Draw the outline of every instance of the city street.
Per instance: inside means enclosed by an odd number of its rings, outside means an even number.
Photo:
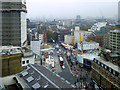
[[[58,73],[62,72],[59,62],[57,52],[57,50],[55,49],[53,54],[55,62],[56,73]]]
[[[62,72],[58,74],[73,84],[75,84],[75,83],[77,80],[77,78],[72,75],[67,64],[66,59],[64,56],[63,54],[64,63],[65,69],[62,69]]]
[[[57,73],[62,77],[69,81],[71,84],[75,84],[75,83],[77,79],[76,77],[72,77],[74,76],[72,75],[66,62],[66,57],[65,59],[64,55],[62,55],[64,60],[64,64],[65,68],[63,68],[65,69],[61,68],[58,57],[57,50],[55,48],[53,55],[54,53],[54,57],[55,63],[56,73]]]
[[[90,88],[92,88],[90,85],[92,81],[91,78],[90,74],[91,76],[90,71],[87,70],[83,67],[78,66],[80,65],[79,62],[76,66],[76,60],[71,54],[69,58],[69,59],[65,57],[67,57],[65,53],[63,56],[65,63],[65,68],[66,66],[65,71],[64,69],[62,73],[59,74],[62,76],[73,84],[76,84],[78,86],[76,87],[83,88],[86,86]],[[61,50],[64,51],[64,50],[61,46]]]

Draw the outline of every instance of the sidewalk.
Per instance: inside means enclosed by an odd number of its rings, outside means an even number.
[[[64,53],[66,63],[69,68],[69,69],[71,73],[74,77],[78,78],[76,82],[75,83],[76,86],[81,89],[85,89],[86,88],[87,89],[88,88],[92,89],[93,88],[90,83],[92,82],[91,77],[90,71],[84,69],[84,67],[81,67],[81,63],[80,65],[78,61],[77,63],[77,59],[76,61],[75,59],[72,55],[72,59],[69,55],[68,57],[66,53]]]

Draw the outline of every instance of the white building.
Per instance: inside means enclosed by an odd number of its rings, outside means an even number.
[[[97,23],[96,23],[91,27],[92,28],[87,30],[93,32],[95,31],[99,31],[101,28],[102,27],[103,27],[107,25],[107,22],[99,22]]]
[[[64,43],[69,44],[71,43],[74,37],[75,36],[69,35],[65,35],[64,38]]]
[[[80,41],[80,35],[81,33],[81,37],[82,41],[85,41],[88,35],[90,35],[92,32],[81,30],[80,30],[77,28],[74,32],[74,44],[77,43],[81,42]]]
[[[43,42],[44,40],[44,34],[39,34],[39,41]]]
[[[27,48],[22,48],[23,57],[22,58],[22,66],[27,66],[29,64],[34,64],[34,58],[35,58],[33,53],[32,50],[31,50]]]
[[[83,50],[88,50],[99,49],[99,43],[93,42],[84,42],[82,43],[83,47]],[[81,50],[81,46],[79,42],[78,45],[78,50]]]
[[[80,26],[75,26],[75,30],[79,30],[78,31],[80,30]]]
[[[79,63],[84,64],[84,59],[88,59],[92,61],[93,61],[93,59],[98,57],[100,57],[95,54],[90,54],[86,53],[84,54],[80,55],[82,54],[77,54],[77,59]]]
[[[31,41],[31,45],[30,43],[31,47],[31,49],[33,52],[35,54],[39,56],[40,56],[40,52],[41,48],[40,49],[41,45],[41,41]]]

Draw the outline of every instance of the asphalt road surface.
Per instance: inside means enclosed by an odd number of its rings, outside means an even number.
[[[77,77],[72,76],[72,75],[67,64],[66,63],[66,59],[65,61],[66,58],[64,56],[63,54],[64,64],[65,68],[63,70],[61,67],[62,71],[62,72],[57,73],[62,77],[69,81],[71,84],[75,84],[76,80],[77,82]]]
[[[57,52],[57,50],[54,50],[53,56],[54,56],[55,63],[56,73],[58,73],[62,72],[59,62]]]

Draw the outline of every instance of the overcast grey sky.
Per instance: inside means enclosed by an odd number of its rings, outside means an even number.
[[[27,8],[28,12],[27,17],[32,18],[44,18],[42,17],[47,18],[74,18],[77,16],[75,15],[80,15],[84,18],[89,16],[92,17],[102,16],[107,17],[113,17],[113,16],[117,15],[118,10],[117,6],[118,8],[118,1],[120,0],[26,0],[27,4]]]

